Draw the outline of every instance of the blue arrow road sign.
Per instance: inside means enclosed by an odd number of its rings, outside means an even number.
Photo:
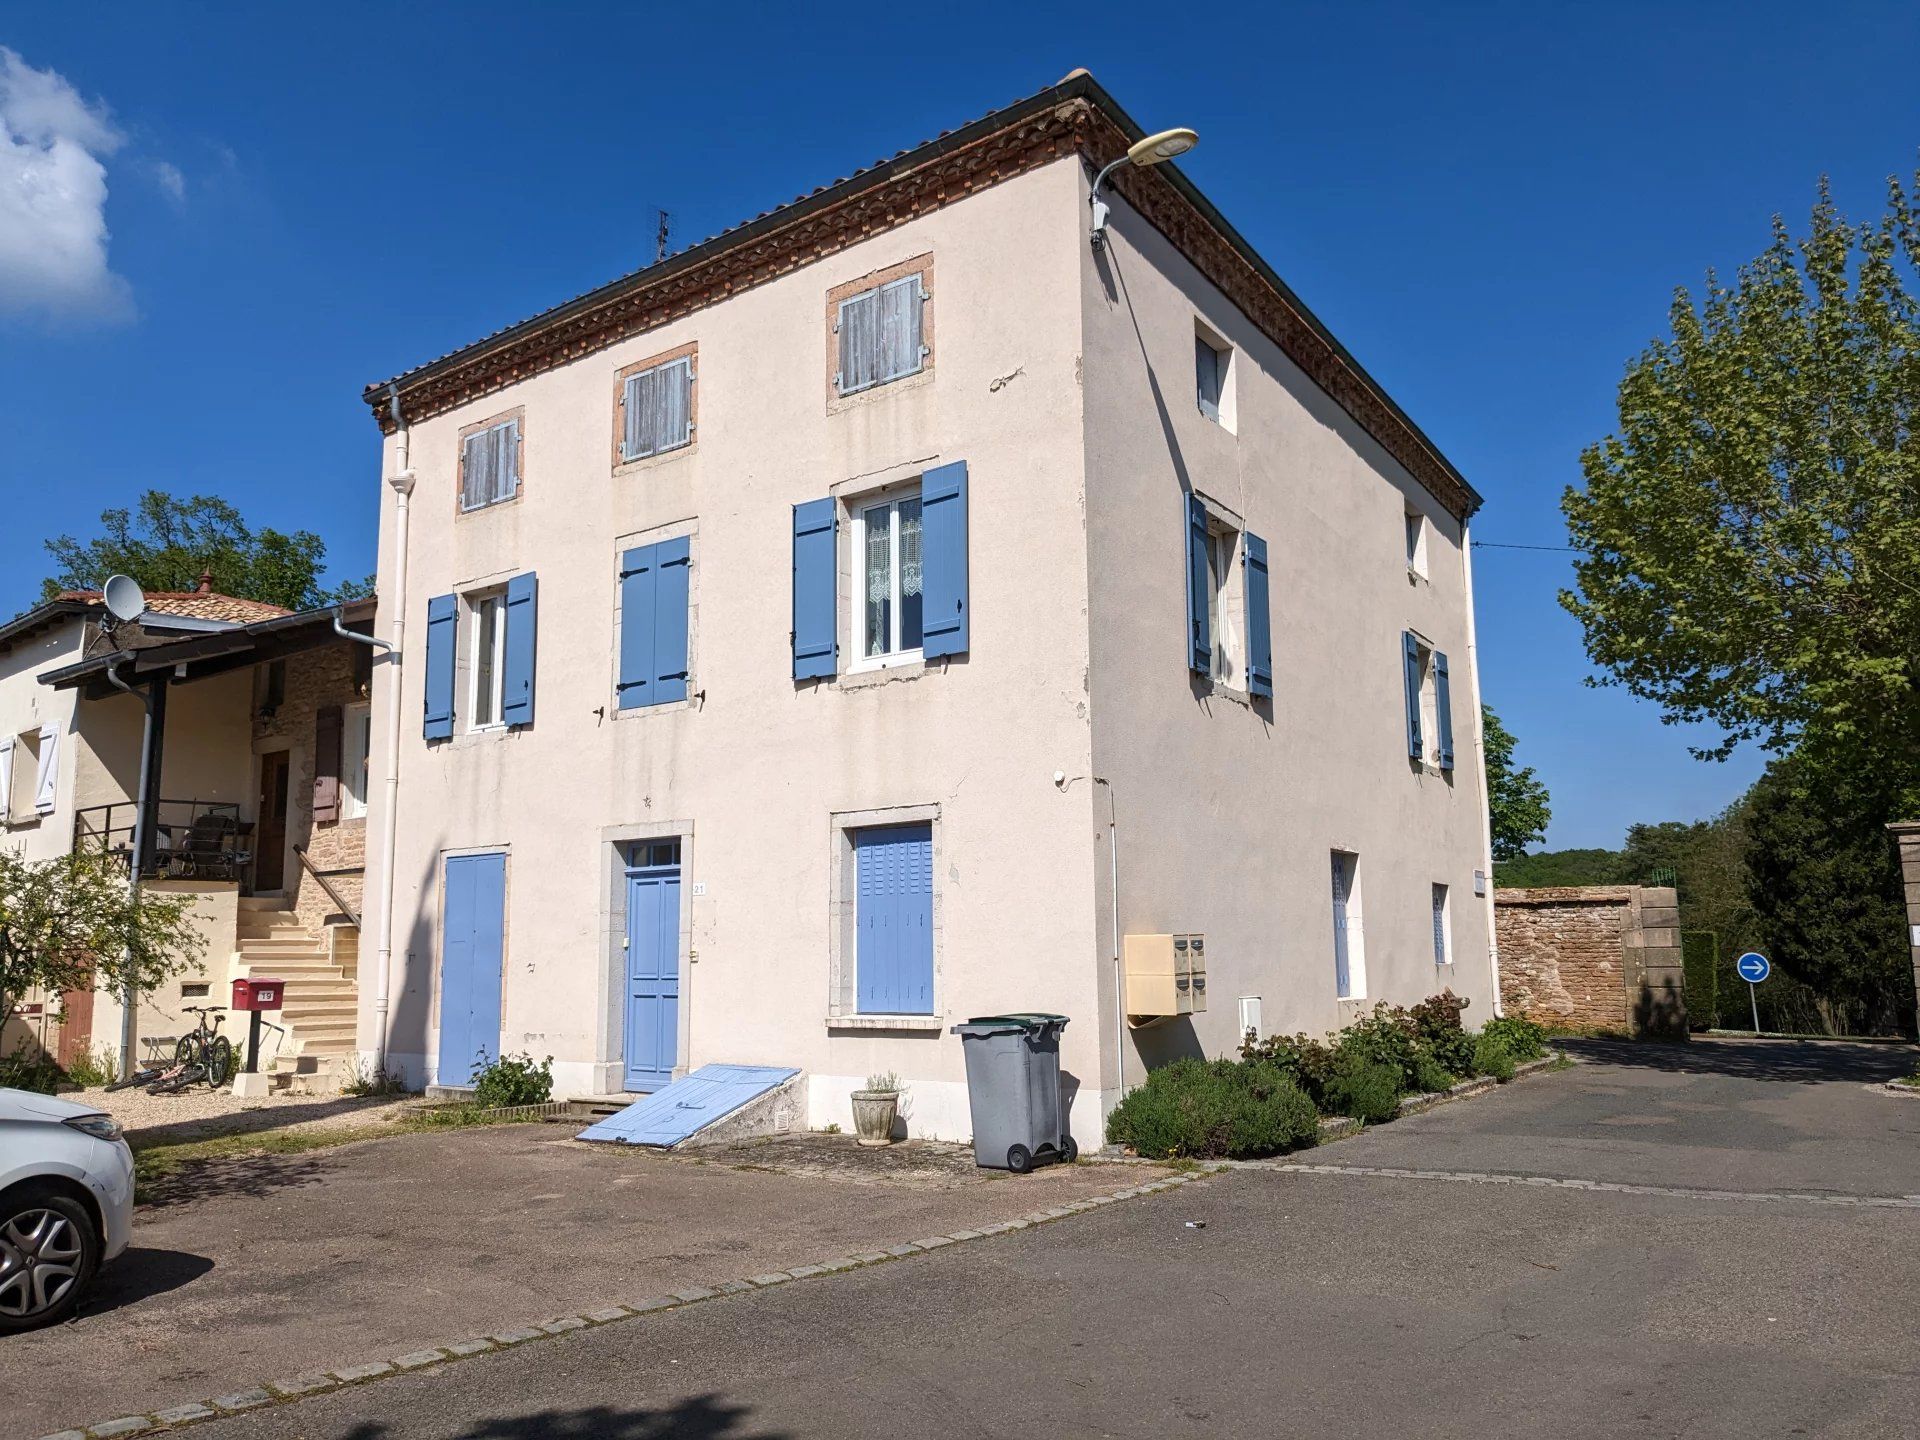
[[[1751,984],[1756,984],[1769,978],[1771,968],[1769,960],[1764,956],[1756,952],[1747,952],[1738,957],[1736,968],[1739,977]]]

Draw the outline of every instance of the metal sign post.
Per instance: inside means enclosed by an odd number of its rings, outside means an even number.
[[[1757,1038],[1761,1032],[1757,1008],[1757,984],[1767,979],[1771,971],[1770,961],[1764,956],[1756,952],[1746,952],[1736,959],[1736,973],[1749,984],[1754,1030]]]

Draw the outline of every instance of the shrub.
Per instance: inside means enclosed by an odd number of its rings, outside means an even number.
[[[1329,1085],[1328,1100],[1336,1113],[1344,1114],[1364,1123],[1382,1123],[1396,1117],[1402,1085],[1400,1073],[1391,1065],[1376,1061],[1356,1060],[1342,1065]]]
[[[475,1086],[474,1104],[482,1108],[510,1107],[543,1104],[550,1100],[552,1091],[551,1056],[536,1064],[528,1054],[504,1055],[489,1063],[483,1058],[475,1065],[472,1078]]]
[[[1476,1043],[1474,1058],[1474,1067],[1477,1073],[1491,1077],[1503,1083],[1512,1079],[1516,1069],[1515,1057],[1507,1042],[1500,1035],[1489,1035],[1483,1033]]]
[[[1324,1112],[1326,1088],[1334,1073],[1336,1052],[1331,1045],[1301,1034],[1288,1037],[1275,1036],[1263,1041],[1243,1043],[1240,1053],[1244,1061],[1271,1064],[1289,1078]]]
[[[1150,1072],[1145,1083],[1126,1095],[1108,1118],[1107,1138],[1152,1158],[1249,1158],[1277,1153],[1313,1143],[1318,1137],[1318,1110],[1283,1067],[1269,1061],[1204,1061],[1188,1058]]]
[[[1345,1069],[1357,1065],[1382,1065],[1394,1070],[1396,1090],[1404,1089],[1413,1082],[1414,1064],[1419,1047],[1419,1031],[1410,1012],[1381,1001],[1371,1013],[1338,1032],[1336,1050],[1346,1059],[1340,1062]]]
[[[62,1077],[60,1069],[51,1056],[33,1042],[22,1040],[10,1055],[0,1056],[0,1088],[11,1088],[52,1095]]]
[[[1513,1059],[1522,1062],[1541,1058],[1547,1051],[1547,1033],[1543,1027],[1521,1016],[1507,1016],[1488,1020],[1479,1033],[1482,1038],[1492,1037],[1502,1041]]]
[[[1449,1089],[1456,1081],[1455,1074],[1428,1055],[1423,1054],[1416,1060],[1414,1089],[1417,1093],[1436,1094]]]
[[[1466,1032],[1462,1023],[1462,1013],[1469,1002],[1448,990],[1419,1003],[1408,1012],[1415,1026],[1419,1049],[1441,1068],[1454,1075],[1466,1073],[1471,1067],[1474,1039]]]
[[[84,1089],[98,1088],[118,1077],[117,1057],[111,1048],[103,1046],[96,1050],[90,1047],[82,1050],[66,1067],[66,1076],[74,1084]]]

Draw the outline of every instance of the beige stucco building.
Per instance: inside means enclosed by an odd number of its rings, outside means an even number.
[[[388,950],[362,984],[361,1050],[418,1080],[460,1084],[481,1052],[551,1055],[562,1095],[646,1090],[711,1060],[799,1067],[813,1124],[850,1123],[847,1095],[878,1071],[899,1075],[916,1134],[970,1133],[956,1021],[1008,1010],[1061,1011],[1075,1134],[1096,1141],[1104,1111],[1151,1066],[1175,1055],[1231,1053],[1244,1029],[1326,1031],[1382,999],[1406,1003],[1450,987],[1486,1017],[1496,1001],[1466,526],[1478,496],[1173,166],[1120,168],[1103,244],[1089,242],[1090,184],[1141,132],[1087,76],[1063,84],[367,392],[387,435],[377,634],[401,640],[402,662],[376,668],[372,827],[394,830],[391,871],[371,847],[368,926]],[[1204,936],[1181,956],[1177,993],[1148,974],[1171,949],[1125,936]]]

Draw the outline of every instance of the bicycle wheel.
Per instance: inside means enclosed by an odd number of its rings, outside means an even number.
[[[200,1039],[197,1033],[190,1033],[180,1038],[176,1045],[173,1058],[175,1066],[185,1066],[195,1063],[199,1056]]]
[[[217,1089],[232,1080],[234,1070],[234,1054],[232,1044],[225,1036],[217,1035],[208,1043],[206,1058],[207,1082],[210,1088]]]

